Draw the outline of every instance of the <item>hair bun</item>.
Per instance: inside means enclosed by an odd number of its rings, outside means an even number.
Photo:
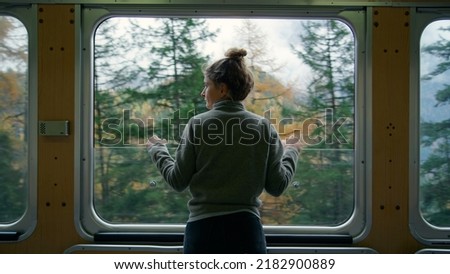
[[[240,60],[247,55],[247,51],[244,49],[232,48],[226,51],[225,56],[231,59],[235,59]]]

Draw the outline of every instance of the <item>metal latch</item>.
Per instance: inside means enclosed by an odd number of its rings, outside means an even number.
[[[43,136],[68,136],[69,134],[69,122],[70,121],[67,120],[63,121],[39,121],[39,134]]]

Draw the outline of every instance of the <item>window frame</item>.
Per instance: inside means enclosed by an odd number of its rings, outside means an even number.
[[[134,5],[114,6],[104,6],[77,6],[76,12],[80,18],[81,25],[77,34],[77,81],[81,85],[77,87],[76,109],[75,136],[76,155],[75,164],[76,176],[75,205],[75,220],[78,231],[82,237],[88,240],[96,240],[95,235],[99,232],[174,234],[182,234],[186,225],[143,224],[112,224],[104,222],[94,211],[92,187],[93,177],[93,97],[93,42],[95,29],[104,20],[117,16],[191,17],[207,18],[212,17],[235,18],[272,18],[295,19],[305,18],[316,19],[338,19],[347,24],[354,34],[356,42],[355,53],[355,155],[354,164],[355,175],[354,196],[354,210],[350,218],[342,225],[330,227],[322,226],[264,226],[266,234],[275,235],[318,234],[328,235],[333,234],[349,234],[353,242],[361,241],[367,234],[370,229],[371,221],[370,213],[371,209],[371,159],[371,136],[370,132],[371,124],[371,108],[367,101],[370,97],[371,90],[370,79],[366,72],[371,53],[367,43],[369,29],[367,20],[371,20],[370,8],[358,7],[354,8],[332,7],[273,6],[261,5],[248,6],[244,5],[221,5],[220,10],[214,5],[186,5],[182,6],[170,5],[154,5],[138,6]]]
[[[28,73],[27,77],[28,81],[28,95],[26,123],[28,134],[28,152],[27,150],[28,173],[26,179],[26,208],[24,213],[21,218],[11,223],[5,224],[0,224],[0,242],[19,241],[21,241],[29,237],[33,232],[36,227],[37,221],[37,123],[38,125],[37,116],[37,27],[35,23],[37,20],[37,5],[19,5],[4,7],[0,6],[0,16],[10,16],[15,18],[23,24],[28,33]],[[5,236],[3,241],[1,235]]]
[[[426,27],[434,22],[445,19],[450,20],[450,8],[418,8],[412,10],[411,14],[410,43],[410,102],[410,123],[409,142],[410,144],[409,153],[409,224],[412,235],[420,242],[427,245],[446,245],[450,243],[450,227],[438,227],[429,223],[422,217],[420,209],[419,189],[420,187],[420,49],[421,36]]]

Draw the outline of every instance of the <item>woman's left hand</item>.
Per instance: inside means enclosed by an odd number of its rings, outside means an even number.
[[[147,146],[147,150],[151,149],[154,145],[158,144],[165,145],[167,144],[167,140],[166,139],[162,139],[155,135],[154,135],[148,139]]]

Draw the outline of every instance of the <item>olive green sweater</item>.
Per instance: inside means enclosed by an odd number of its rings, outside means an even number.
[[[245,110],[243,103],[231,101],[219,101],[210,111],[197,115],[190,119],[184,131],[174,159],[170,155],[165,145],[158,144],[151,147],[149,153],[163,177],[170,186],[177,191],[183,191],[188,187],[192,197],[188,204],[190,212],[189,221],[241,211],[249,211],[259,216],[258,208],[261,204],[259,197],[263,190],[274,196],[280,196],[294,176],[299,153],[296,148],[288,147],[284,149],[277,133],[268,120]]]

